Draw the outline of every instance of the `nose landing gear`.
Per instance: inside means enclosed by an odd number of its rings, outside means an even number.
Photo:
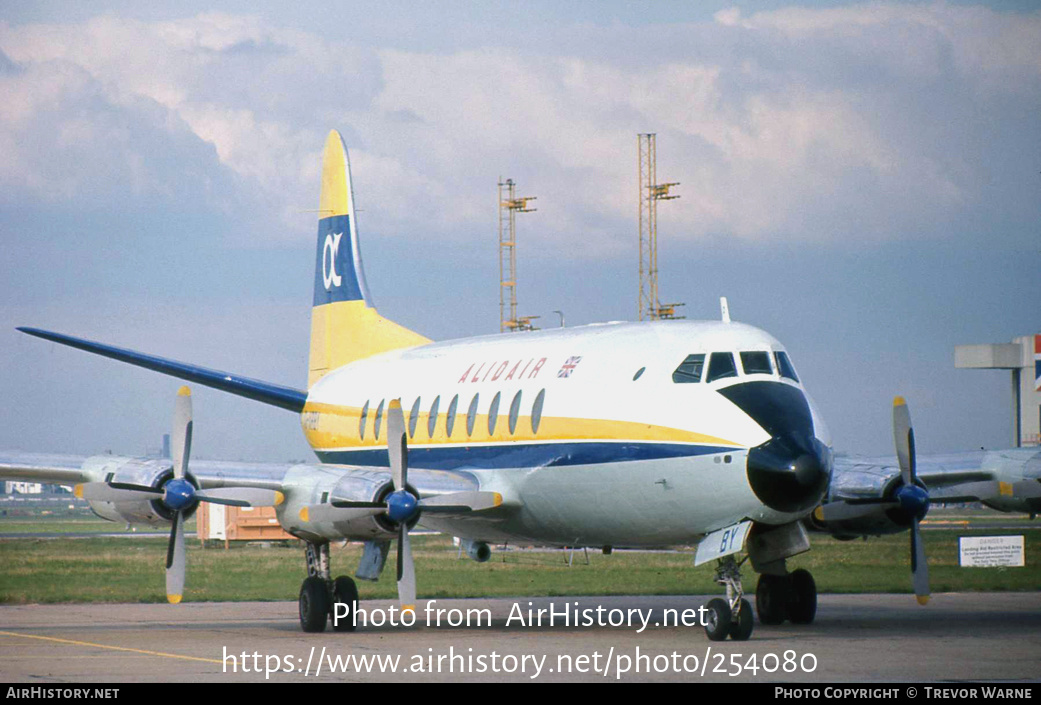
[[[754,624],[751,605],[743,596],[743,590],[740,573],[740,565],[747,557],[739,562],[735,560],[734,555],[730,555],[719,560],[716,570],[715,582],[726,587],[727,599],[715,598],[705,604],[705,632],[711,641],[724,641],[727,637],[741,641],[749,639],[753,630]]]

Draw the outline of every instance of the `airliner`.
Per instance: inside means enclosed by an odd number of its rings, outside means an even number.
[[[826,425],[781,342],[761,329],[731,320],[725,304],[720,320],[613,323],[434,342],[381,316],[372,303],[363,271],[347,148],[338,132],[331,131],[323,151],[307,390],[283,386],[35,328],[18,328],[27,334],[224,391],[295,413],[318,462],[299,464],[191,462],[192,414],[190,388],[182,386],[175,400],[171,460],[103,455],[85,458],[0,452],[0,477],[70,484],[99,516],[115,521],[171,528],[165,570],[169,602],[182,600],[185,577],[184,523],[202,502],[241,506],[273,506],[283,529],[303,541],[308,574],[298,596],[300,623],[305,632],[353,631],[358,595],[355,579],[378,580],[395,543],[396,577],[402,610],[415,610],[417,588],[409,535],[418,526],[458,537],[468,556],[483,562],[494,544],[614,548],[697,545],[695,565],[716,561],[716,580],[727,594],[705,604],[705,631],[711,640],[749,639],[754,625],[753,609],[743,590],[740,567],[746,559],[760,576],[754,597],[760,622],[809,624],[816,615],[817,589],[807,570],[788,571],[787,559],[810,549],[809,533],[821,530],[843,538],[910,530],[913,584],[920,601],[928,598],[927,569],[918,524],[932,502],[981,500],[1008,511],[1034,511],[1041,506],[1041,458],[1036,449],[952,462],[916,458],[907,404],[898,397],[893,406],[896,461],[835,457]],[[329,543],[345,539],[365,544],[355,577],[330,575]]]

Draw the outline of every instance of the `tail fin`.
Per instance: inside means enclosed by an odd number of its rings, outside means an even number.
[[[370,302],[362,266],[353,201],[348,153],[339,132],[333,130],[329,134],[324,148],[311,335],[308,387],[329,372],[348,363],[386,351],[429,343],[428,339],[380,316]]]

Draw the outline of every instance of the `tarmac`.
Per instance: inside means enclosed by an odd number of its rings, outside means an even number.
[[[415,626],[362,624],[355,632],[302,633],[295,602],[12,605],[0,606],[0,681],[10,683],[233,682],[443,681],[492,682],[570,681],[803,682],[1037,682],[1041,677],[1041,593],[939,593],[923,608],[909,595],[820,595],[816,621],[811,625],[756,626],[750,641],[710,642],[697,621],[696,609],[712,596],[667,596],[465,599],[418,601]],[[394,601],[376,600],[361,604],[374,620],[402,621]]]

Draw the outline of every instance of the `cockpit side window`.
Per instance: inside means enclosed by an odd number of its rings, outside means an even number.
[[[796,382],[800,382],[786,352],[778,351],[775,354],[779,372],[781,376],[792,380]]]
[[[772,372],[769,353],[765,351],[744,351],[740,353],[741,362],[743,370],[746,375],[757,374],[771,374]]]
[[[733,354],[729,352],[713,352],[710,358],[707,382],[711,382],[724,378],[737,376],[737,372]]]
[[[686,357],[673,373],[672,377],[673,383],[697,383],[701,381],[706,354],[691,354]]]

